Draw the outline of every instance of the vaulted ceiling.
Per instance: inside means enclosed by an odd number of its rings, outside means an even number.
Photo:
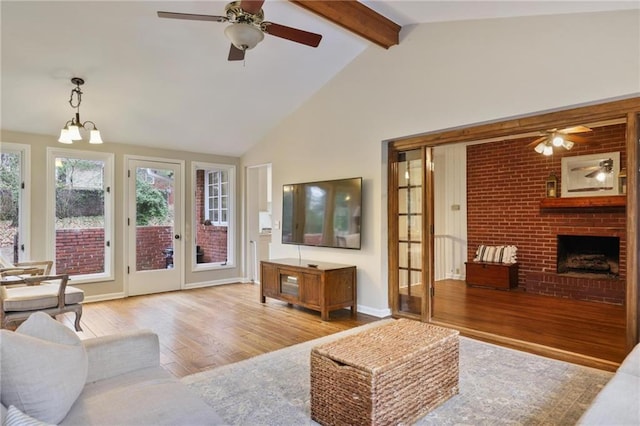
[[[638,8],[636,1],[553,2],[449,1],[293,1],[267,0],[263,7],[266,20],[324,35],[320,45],[314,48],[269,36],[246,54],[245,61],[228,62],[229,42],[223,33],[227,24],[157,18],[158,10],[223,16],[226,1],[200,1],[12,1],[2,0],[1,6],[1,129],[49,135],[56,140],[60,129],[74,113],[68,102],[74,76],[85,78],[80,119],[93,121],[99,126],[105,143],[124,143],[237,156],[245,152],[283,119],[301,105],[366,48],[382,49],[395,44],[399,29],[403,26],[429,22]]]

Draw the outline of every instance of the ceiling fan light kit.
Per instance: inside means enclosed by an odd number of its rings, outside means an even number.
[[[533,147],[534,151],[545,156],[551,156],[553,153],[553,147],[557,148],[562,147],[567,150],[572,149],[576,142],[581,143],[585,143],[587,139],[573,134],[587,132],[593,130],[585,126],[573,126],[575,127],[566,128],[561,130],[553,129],[542,132],[540,133],[544,135],[530,143],[528,146]]]
[[[80,128],[87,129],[87,125],[91,125],[89,144],[102,144],[103,142],[98,129],[94,122],[90,121],[81,122],[79,109],[81,102],[81,97],[83,93],[80,89],[80,86],[84,84],[84,80],[82,78],[74,77],[71,80],[72,84],[76,84],[76,88],[72,89],[69,102],[72,108],[76,109],[75,116],[70,120],[66,122],[60,133],[58,142],[66,144],[71,144],[77,140],[82,140],[82,136],[80,132]],[[74,100],[74,94],[76,99]]]
[[[248,50],[253,48],[264,39],[264,35],[261,30],[252,25],[244,23],[236,23],[227,27],[224,32],[227,37],[235,47],[241,50]]]
[[[262,8],[265,0],[243,0],[231,2],[225,6],[225,16],[206,15],[157,11],[158,16],[162,18],[231,23],[224,31],[231,44],[228,60],[232,61],[243,60],[245,51],[253,48],[264,39],[264,33],[312,47],[317,47],[322,39],[321,35],[267,21],[264,21],[264,14]]]

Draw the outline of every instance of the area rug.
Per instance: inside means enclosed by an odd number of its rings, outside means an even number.
[[[418,425],[574,425],[593,399],[611,377],[612,373],[559,361],[466,338],[460,336],[460,393],[417,421]],[[309,374],[310,352],[312,347],[359,331],[366,328],[380,325],[391,320],[384,320],[207,371],[184,377],[182,381],[217,411],[229,425],[316,425],[310,418],[310,397]]]

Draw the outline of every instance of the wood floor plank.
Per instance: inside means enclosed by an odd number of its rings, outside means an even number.
[[[333,311],[330,316],[330,321],[321,321],[319,313],[271,299],[264,304],[259,302],[259,286],[251,284],[230,284],[199,289],[142,296],[85,304],[83,309],[81,338],[86,338],[113,334],[126,330],[148,328],[159,335],[161,365],[177,377],[181,377],[269,352],[365,324],[380,319],[360,313],[352,320],[350,310]],[[59,316],[69,328],[73,326],[73,315]]]
[[[238,361],[378,320],[378,318],[360,313],[352,320],[350,310],[331,311],[331,321],[321,321],[319,313],[271,299],[264,304],[259,302],[259,287],[252,284],[230,284],[219,286],[85,304],[81,323],[84,331],[79,334],[84,338],[114,334],[124,330],[148,328],[157,333],[160,339],[161,364],[175,376],[179,377]],[[463,281],[447,280],[436,282],[433,320],[453,326],[467,328],[619,363],[625,356],[625,315],[624,306],[568,300],[519,292],[465,286]],[[68,327],[73,328],[73,314],[59,316]]]
[[[533,343],[587,356],[619,363],[626,356],[625,337],[625,307],[620,305],[582,301],[531,294],[520,291],[509,291],[467,286],[464,281],[452,280],[443,280],[436,283],[433,318],[436,321]]]

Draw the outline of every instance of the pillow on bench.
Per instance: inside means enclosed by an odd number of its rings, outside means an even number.
[[[473,262],[489,262],[509,264],[516,263],[517,255],[517,246],[494,246],[480,245],[477,250]]]

